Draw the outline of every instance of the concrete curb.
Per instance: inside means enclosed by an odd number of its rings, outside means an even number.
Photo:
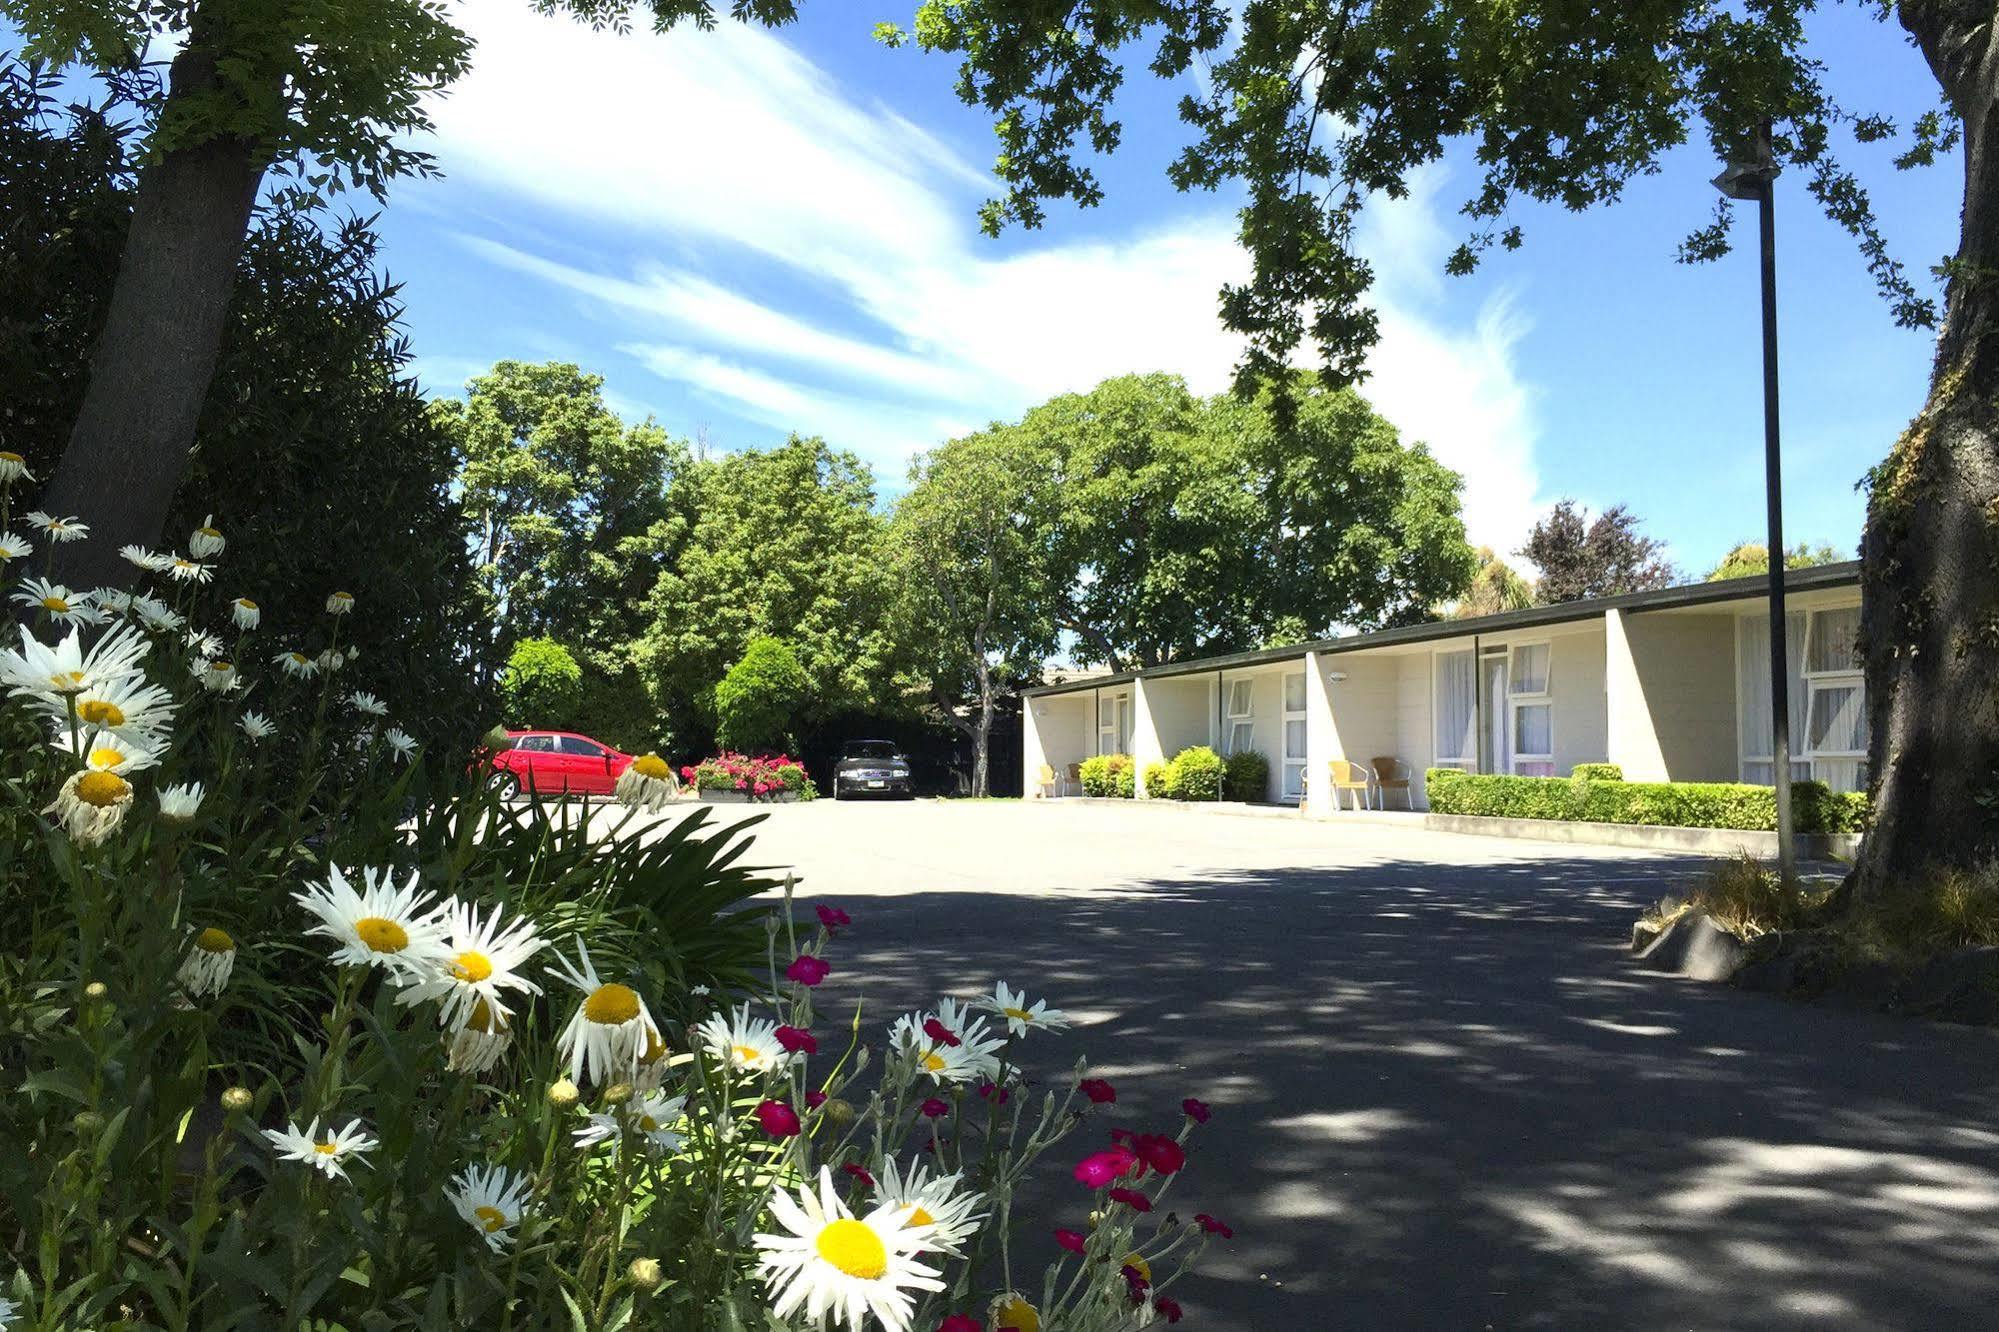
[[[1424,825],[1427,830],[1567,843],[1585,843],[1654,850],[1685,852],[1721,857],[1745,855],[1767,860],[1777,856],[1777,834],[1770,831],[1674,827],[1441,814],[1425,814]],[[1798,834],[1794,839],[1799,858],[1818,860],[1852,859],[1858,852],[1860,834]]]

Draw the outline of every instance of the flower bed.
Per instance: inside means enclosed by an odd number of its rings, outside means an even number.
[[[725,750],[719,754],[682,768],[682,779],[704,799],[716,798],[773,801],[815,798],[817,792],[802,763],[783,754],[775,756],[752,756]]]
[[[1572,778],[1472,774],[1453,769],[1430,768],[1425,775],[1430,811],[1444,814],[1676,827],[1775,830],[1775,788],[1735,783],[1630,782],[1597,776],[1612,765],[1580,765]],[[1797,832],[1815,834],[1860,832],[1865,826],[1868,800],[1864,794],[1834,792],[1822,783],[1806,781],[1791,785]]]

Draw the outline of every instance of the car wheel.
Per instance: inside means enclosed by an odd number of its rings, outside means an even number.
[[[496,792],[502,800],[512,800],[520,798],[522,794],[522,783],[517,773],[502,769],[497,775],[495,783]]]
[[[840,783],[836,780],[831,785],[831,798],[837,802],[842,798]]]

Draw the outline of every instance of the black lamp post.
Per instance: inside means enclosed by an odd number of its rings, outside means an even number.
[[[1758,127],[1751,161],[1730,163],[1712,184],[1729,199],[1757,201],[1759,216],[1768,564],[1768,601],[1773,723],[1772,755],[1780,870],[1788,880],[1796,873],[1791,787],[1785,580],[1782,521],[1773,185],[1779,170],[1772,153],[1770,123],[1766,118]]]

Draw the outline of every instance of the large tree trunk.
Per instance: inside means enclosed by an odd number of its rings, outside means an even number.
[[[1871,732],[1869,764],[1876,814],[1850,886],[1858,902],[1942,868],[1969,866],[1999,855],[1999,405],[1999,157],[1991,5],[1908,1],[1900,14],[1964,123],[1965,206],[1928,403],[1874,477],[1863,549],[1863,622]]]
[[[159,542],[177,485],[184,475],[195,429],[214,370],[248,222],[269,154],[261,145],[247,139],[224,137],[168,150],[147,163],[141,172],[132,220],[83,402],[63,457],[42,495],[42,507],[59,515],[80,515],[92,528],[92,540],[60,547],[58,571],[65,580],[83,586],[121,583],[133,572],[117,555],[120,544]],[[177,103],[215,87],[215,48],[192,41],[174,60],[162,124],[173,124]]]

